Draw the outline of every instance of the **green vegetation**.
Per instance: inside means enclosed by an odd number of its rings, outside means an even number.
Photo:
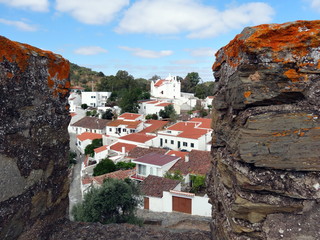
[[[190,175],[190,177],[192,184],[191,192],[196,193],[197,193],[204,189],[205,187],[205,176],[203,175]]]
[[[100,188],[92,188],[84,197],[84,201],[74,206],[72,210],[72,214],[74,217],[75,221],[90,222],[99,222],[103,224],[116,223],[129,223],[142,225],[142,221],[135,216],[136,209],[140,203],[140,199],[139,197],[140,193],[138,185],[128,179],[124,181],[115,179],[106,179]]]
[[[167,178],[174,180],[177,180],[182,181],[184,177],[183,176],[181,172],[182,171],[177,170],[173,172],[174,173],[167,171],[164,175],[164,177]]]
[[[93,176],[98,176],[115,171],[116,171],[116,167],[113,161],[107,158],[102,160],[96,165],[96,166],[93,170]]]
[[[84,110],[88,108],[88,106],[85,102],[84,104],[81,104],[81,108],[84,109]]]
[[[82,67],[72,63],[70,63],[70,78],[73,85],[78,85],[84,87],[88,92],[88,90],[91,91],[92,85],[92,84],[95,85],[95,83],[99,82],[102,77],[103,79],[104,75],[102,72],[97,72],[90,69],[91,68]]]
[[[148,119],[158,120],[158,115],[156,114],[150,114],[146,115],[145,119],[150,120]]]
[[[160,110],[159,112],[159,116],[163,118],[164,119],[168,119],[168,117],[171,121],[175,121],[177,117],[176,111],[175,110],[172,104],[169,105],[164,107],[164,110]]]
[[[76,164],[77,162],[75,158],[77,157],[77,156],[76,152],[69,151],[69,166],[73,165],[71,164]]]
[[[119,170],[125,170],[134,168],[136,165],[135,163],[129,162],[125,162],[121,161],[115,164],[114,163],[113,161],[107,158],[99,162],[93,170],[93,176],[99,176],[108,173],[113,172]]]
[[[87,145],[85,149],[85,153],[86,155],[90,155],[92,158],[94,155],[94,149],[102,146],[103,142],[102,144],[102,139],[94,139],[91,144]]]
[[[112,110],[113,109],[107,109],[102,115],[102,119],[105,119],[112,120],[114,116],[114,114]]]

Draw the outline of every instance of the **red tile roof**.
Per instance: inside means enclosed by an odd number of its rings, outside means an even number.
[[[149,120],[144,123],[150,125],[150,124],[152,125],[145,128],[145,129],[139,132],[140,133],[153,133],[159,130],[163,129],[164,126],[168,124],[168,121],[154,120]]]
[[[132,144],[123,143],[119,142],[116,142],[116,143],[110,146],[110,149],[118,152],[122,152],[122,148],[124,147],[125,148],[125,152],[128,152],[136,147],[136,145]]]
[[[82,185],[91,184],[93,180],[91,177],[88,177],[84,178],[80,181],[82,181]]]
[[[193,128],[189,128],[191,129],[186,130],[176,136],[183,138],[198,139],[202,136],[206,134],[209,130]]]
[[[134,120],[142,116],[141,114],[129,113],[124,113],[117,118],[121,119],[122,118],[128,120]]]
[[[129,134],[125,136],[120,137],[119,139],[135,142],[142,143],[144,143],[154,138],[156,138],[156,136],[150,135],[148,135],[144,133],[131,133],[133,134]]]
[[[155,153],[164,154],[168,151],[166,149],[160,148],[156,148],[152,147],[148,148],[137,147],[128,152],[128,157],[131,158],[137,158],[141,157],[150,153]]]
[[[146,104],[155,104],[161,102],[159,101],[150,101],[146,102]]]
[[[164,103],[157,104],[156,106],[161,106],[159,107],[165,106],[172,105],[172,103],[168,103],[164,102]]]
[[[81,141],[87,140],[90,139],[88,140],[100,139],[102,138],[102,134],[93,133],[87,132],[85,132],[81,134],[76,137]]]
[[[180,157],[174,156],[164,155],[156,153],[150,153],[148,154],[143,156],[143,157],[138,158],[133,162],[142,163],[150,164],[152,165],[163,166],[169,163],[177,160],[181,158]]]
[[[204,128],[211,129],[211,122],[212,122],[211,118],[193,118],[188,121],[190,122],[201,122],[201,124],[197,127],[200,128]]]
[[[73,117],[77,115],[77,114],[72,112],[71,114],[70,112],[70,116]]]
[[[70,89],[75,89],[84,90],[85,88],[78,86],[71,86]]]
[[[167,80],[166,80],[160,79],[162,80],[158,80],[154,85],[156,87],[158,87],[164,84]]]
[[[191,128],[194,128],[196,125],[196,123],[184,122],[179,122],[167,128],[169,130],[179,131],[183,131],[187,130]]]
[[[105,146],[102,146],[98,148],[94,149],[95,154],[96,153],[99,153],[103,151],[107,150],[107,145],[103,145]]]
[[[146,196],[158,197],[161,198],[163,197],[163,191],[169,191],[173,189],[180,183],[179,181],[166,178],[159,177],[157,176],[149,175],[140,185],[141,192]]]
[[[119,120],[115,120],[107,124],[107,126],[111,126],[116,127],[122,125],[126,126],[126,128],[129,128],[134,129],[138,127],[142,122],[143,121],[129,121],[123,120],[117,119]]]
[[[72,124],[71,125],[71,126],[78,127],[93,129],[104,129],[106,126],[110,121],[110,120],[95,118],[97,117],[85,117]]]
[[[173,172],[177,170],[179,170],[182,174],[187,175],[188,173],[192,174],[196,174],[205,175],[210,169],[212,157],[210,152],[207,151],[193,150],[189,153],[189,159],[186,163],[186,161],[181,159],[177,162],[174,165],[169,171]]]
[[[113,172],[98,176],[94,177],[93,176],[93,181],[100,185],[103,184],[104,179],[110,178],[117,179],[121,179],[123,180],[130,177],[130,176],[134,174],[136,170],[134,169],[129,169],[127,170],[120,170]]]
[[[188,152],[184,152],[172,150],[170,150],[170,151],[165,154],[168,155],[172,155],[177,156],[181,158],[183,160],[186,158],[184,157],[190,153]]]

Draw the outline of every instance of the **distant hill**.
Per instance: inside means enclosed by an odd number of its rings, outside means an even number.
[[[87,89],[92,89],[92,84],[94,88],[95,90],[95,87],[105,75],[101,72],[97,72],[92,70],[89,68],[79,66],[73,63],[70,63],[70,76],[71,84],[74,86],[81,86]]]

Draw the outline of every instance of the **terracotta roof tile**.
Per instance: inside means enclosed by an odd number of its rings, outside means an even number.
[[[191,128],[187,130],[186,130],[176,136],[183,138],[198,139],[202,136],[206,134],[209,131],[204,129]]]
[[[164,80],[163,79],[156,81],[157,82],[153,85],[156,87],[158,87],[164,84],[167,80]]]
[[[156,138],[156,136],[152,135],[148,135],[144,133],[131,133],[133,134],[129,134],[125,136],[120,137],[119,139],[135,142],[142,143],[144,143],[154,138]]]
[[[172,155],[177,156],[181,158],[183,160],[186,158],[184,157],[190,153],[188,152],[184,152],[172,150],[169,151],[165,154],[168,155]]]
[[[189,159],[186,163],[186,161],[181,159],[176,163],[174,165],[170,170],[172,172],[178,170],[183,174],[185,175],[189,173],[192,174],[199,174],[204,175],[209,171],[211,163],[212,158],[211,153],[207,151],[193,150],[189,153]]]
[[[76,137],[81,141],[87,140],[90,139],[88,140],[100,139],[102,138],[102,134],[93,133],[89,132],[85,132],[81,134]]]
[[[146,148],[137,147],[128,152],[128,157],[131,158],[137,158],[141,157],[150,153],[155,153],[164,154],[168,151],[166,149],[160,148],[152,148],[154,147]]]
[[[122,152],[122,148],[124,147],[125,148],[125,152],[128,152],[136,147],[136,145],[132,144],[123,143],[119,142],[116,142],[116,143],[110,146],[110,149],[118,152]]]
[[[107,126],[111,126],[116,127],[122,125],[126,126],[128,128],[134,129],[138,127],[142,122],[143,121],[129,121],[117,119],[118,120],[115,120],[107,124]]]
[[[155,105],[160,107],[172,105],[172,103],[168,103],[164,102],[165,103],[156,104],[158,105]]]
[[[201,124],[197,127],[200,128],[204,128],[211,129],[211,122],[212,122],[211,118],[193,118],[188,121],[190,122],[201,122]]]
[[[96,183],[100,185],[103,184],[104,179],[111,178],[115,179],[119,179],[123,180],[127,178],[128,178],[135,173],[135,169],[129,169],[127,170],[120,170],[113,172],[98,176],[92,178]]]
[[[78,127],[93,129],[104,129],[106,126],[110,121],[110,120],[95,118],[97,117],[85,117],[72,124],[71,125],[71,126]]]
[[[181,158],[177,156],[161,155],[163,154],[154,153],[150,153],[134,160],[134,162],[140,163],[144,163],[159,166],[163,166],[169,163],[177,160]]]
[[[104,151],[107,150],[107,145],[103,145],[105,146],[102,146],[98,148],[94,149],[95,154],[96,153],[99,153]]]
[[[138,133],[153,133],[164,128],[164,126],[168,124],[168,121],[154,120],[149,120],[144,123],[149,125],[151,125],[147,127]]]
[[[125,113],[121,114],[118,118],[120,119],[131,120],[135,120],[140,117],[142,117],[142,116],[141,114],[129,113]]]
[[[163,197],[163,191],[169,191],[173,189],[180,183],[179,181],[166,178],[159,177],[157,176],[150,175],[141,183],[140,184],[140,188],[142,193],[147,196],[158,197],[160,198]]]

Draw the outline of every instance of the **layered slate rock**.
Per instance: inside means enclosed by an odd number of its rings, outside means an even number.
[[[32,235],[34,239],[41,239],[37,234],[32,234],[33,231],[42,231],[57,220],[65,217],[68,206],[68,193],[69,189],[67,156],[69,147],[69,136],[67,130],[69,119],[67,100],[69,84],[69,62],[60,56],[48,51],[44,51],[28,45],[12,41],[0,36],[0,140],[0,184],[1,188],[0,201],[0,239],[9,239],[24,238],[22,233]]]
[[[317,226],[320,219],[320,100],[320,21],[297,21],[283,24],[272,24],[246,28],[226,46],[218,51],[213,68],[217,84],[213,105],[213,141],[212,151],[214,158],[208,181],[208,190],[213,206],[213,239],[320,239],[320,233]]]

